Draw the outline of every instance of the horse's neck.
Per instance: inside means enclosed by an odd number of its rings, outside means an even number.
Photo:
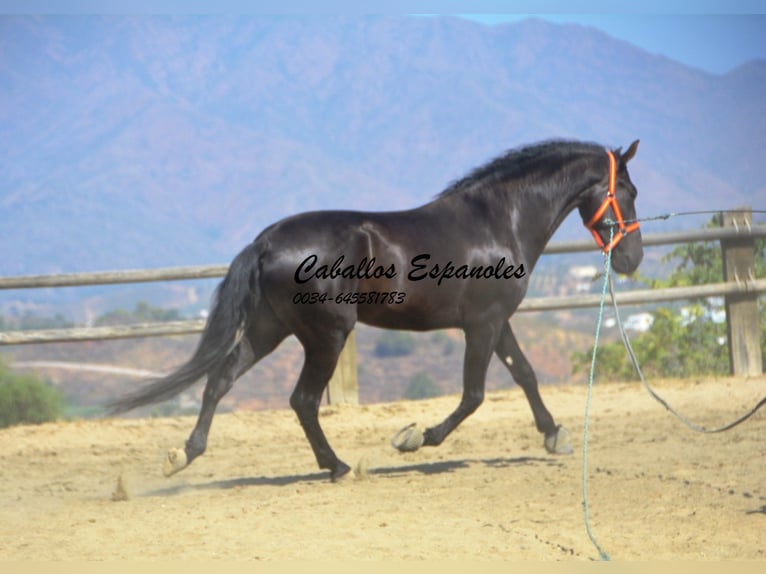
[[[520,194],[517,201],[509,204],[513,240],[521,249],[529,267],[534,266],[545,246],[566,217],[578,206],[583,193],[590,189],[594,182],[589,180],[584,170],[580,173],[570,170],[560,175],[553,186],[539,185],[526,190],[519,190]]]

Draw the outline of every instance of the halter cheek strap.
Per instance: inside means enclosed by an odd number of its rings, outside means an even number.
[[[609,182],[607,196],[588,222],[584,226],[590,230],[597,244],[602,249],[602,253],[606,254],[616,247],[625,236],[639,228],[639,222],[634,222],[626,226],[615,196],[616,182],[617,163],[613,152],[607,150],[607,155],[609,159]],[[618,233],[616,233],[610,243],[606,244],[595,229],[595,225],[602,219],[606,211],[611,206],[615,217]]]

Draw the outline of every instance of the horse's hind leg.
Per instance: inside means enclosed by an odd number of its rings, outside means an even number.
[[[165,476],[170,476],[183,469],[206,450],[208,436],[213,417],[218,404],[223,397],[231,388],[238,377],[245,372],[255,363],[252,350],[248,342],[243,338],[226,357],[222,364],[209,372],[207,381],[203,395],[202,404],[197,422],[183,449],[174,449],[169,451],[163,469]]]
[[[532,411],[537,429],[545,436],[544,445],[549,452],[560,454],[568,454],[573,451],[568,441],[567,431],[556,424],[551,414],[545,406],[539,393],[537,378],[532,367],[522,351],[508,322],[505,322],[495,352],[511,373],[515,381],[523,389]]]
[[[173,449],[169,451],[163,469],[165,475],[170,476],[183,469],[206,450],[208,436],[215,411],[219,402],[231,388],[236,380],[262,358],[271,352],[285,337],[272,332],[270,337],[266,337],[264,330],[255,328],[240,340],[219,366],[209,372],[201,407],[197,422],[183,449]]]
[[[315,337],[299,337],[304,347],[305,361],[296,386],[290,398],[290,404],[296,414],[314,453],[319,467],[330,471],[332,480],[335,481],[344,476],[351,470],[349,466],[338,458],[330,446],[318,420],[318,412],[323,393],[334,371],[348,332],[333,331],[323,333]]]

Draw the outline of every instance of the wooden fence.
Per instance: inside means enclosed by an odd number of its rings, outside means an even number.
[[[750,210],[745,208],[734,213],[725,213],[723,227],[644,235],[643,240],[644,247],[692,242],[721,242],[724,266],[724,283],[660,289],[635,290],[617,293],[617,302],[623,306],[718,296],[725,299],[731,374],[750,376],[761,375],[763,368],[760,346],[760,326],[758,314],[758,294],[766,290],[766,278],[756,279],[754,268],[754,239],[766,236],[766,225],[752,225]],[[0,277],[0,289],[24,289],[138,283],[223,277],[228,265],[209,265],[148,270],[132,270],[51,275]],[[82,341],[201,333],[205,320],[179,321],[119,326],[0,332],[0,346],[72,341]],[[328,395],[331,403],[358,403],[355,337],[352,331],[329,386]],[[600,295],[589,294],[558,297],[526,298],[517,311],[526,312],[594,307],[600,305]],[[543,252],[547,255],[593,251],[597,249],[591,240],[549,244]]]

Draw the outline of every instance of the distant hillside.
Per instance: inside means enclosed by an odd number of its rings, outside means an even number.
[[[468,170],[508,148],[549,137],[579,138],[619,146],[641,137],[642,145],[631,171],[639,190],[640,214],[766,203],[766,177],[761,164],[766,142],[766,62],[754,62],[723,76],[709,75],[647,52],[590,28],[533,21],[494,27],[451,18],[75,17],[0,18],[0,228],[3,250],[0,275],[226,262],[267,224],[290,213],[321,208],[392,209],[420,205]],[[574,216],[560,237],[584,237]]]

